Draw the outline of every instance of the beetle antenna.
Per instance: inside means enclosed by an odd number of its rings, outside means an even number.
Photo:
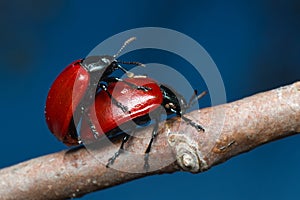
[[[134,65],[138,66],[145,67],[145,64],[139,62],[131,61],[117,61],[117,63],[125,64]]]
[[[128,44],[137,39],[135,38],[137,37],[132,37],[128,39],[127,39],[116,54],[112,56],[115,58],[119,56],[119,55]]]
[[[203,91],[200,95],[197,96],[197,92],[195,89],[195,91],[191,98],[190,99],[189,103],[187,104],[187,108],[189,108],[195,104],[197,100],[201,99],[201,98],[207,94],[207,91]]]
[[[190,98],[188,104],[187,103],[187,108],[191,107],[192,103],[195,99],[197,97],[198,91],[196,90],[194,90],[194,92]]]

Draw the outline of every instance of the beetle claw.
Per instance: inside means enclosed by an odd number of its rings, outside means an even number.
[[[108,159],[108,161],[106,165],[106,168],[109,168],[109,166],[113,165],[113,164],[116,159],[120,154],[121,153],[121,149],[119,149],[112,157]]]
[[[205,132],[205,130],[202,126],[198,124],[197,127],[198,130],[201,131]]]

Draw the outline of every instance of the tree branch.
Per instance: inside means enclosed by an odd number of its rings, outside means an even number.
[[[205,132],[198,131],[178,118],[170,120],[160,125],[159,133],[153,145],[149,158],[150,170],[144,171],[144,153],[153,127],[148,127],[135,134],[136,136],[125,145],[126,152],[120,155],[109,169],[101,160],[106,160],[114,154],[119,145],[107,145],[100,143],[101,147],[88,146],[64,151],[40,157],[0,170],[0,193],[1,199],[60,199],[80,196],[93,191],[99,190],[149,175],[173,172],[183,170],[195,173],[207,170],[213,166],[223,162],[234,156],[250,150],[262,144],[295,134],[300,132],[300,81],[290,85],[242,99],[231,103],[199,110],[190,113],[185,116],[200,123],[205,128]],[[129,173],[131,172],[142,172],[140,173]]]

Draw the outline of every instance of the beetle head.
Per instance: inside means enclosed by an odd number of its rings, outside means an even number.
[[[112,56],[104,55],[106,56],[90,56],[82,60],[82,61],[81,65],[89,72],[102,72],[111,65],[113,65],[113,63],[116,63],[116,59]],[[114,68],[113,66],[109,68]],[[112,71],[114,71],[113,69]]]
[[[187,105],[187,103],[184,97],[180,94],[168,86],[168,87],[164,85],[160,85],[161,90],[163,97],[163,106],[164,106],[167,113],[173,113],[180,114],[180,115],[185,112]]]

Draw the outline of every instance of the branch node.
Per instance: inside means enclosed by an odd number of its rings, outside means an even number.
[[[175,152],[177,164],[179,165],[182,170],[191,172],[192,173],[197,173],[206,170],[208,167],[207,163],[204,158],[197,144],[191,139],[186,135],[181,133],[171,133],[173,134],[169,134],[168,139],[169,144],[173,149],[174,153]]]

